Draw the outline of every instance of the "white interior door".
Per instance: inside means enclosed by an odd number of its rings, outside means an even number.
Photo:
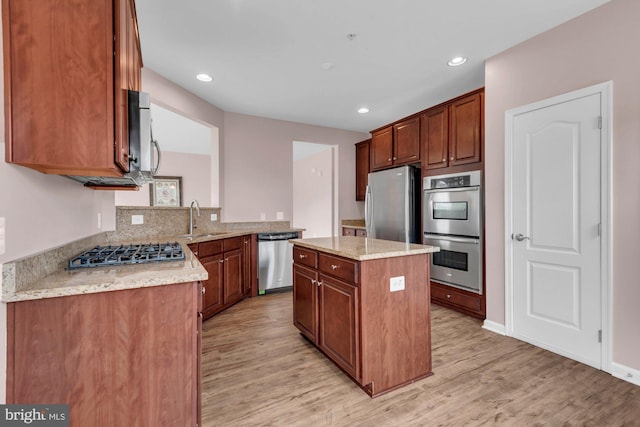
[[[511,201],[512,241],[512,336],[598,368],[602,367],[601,331],[602,327],[600,222],[601,218],[601,136],[602,94],[596,93],[567,100],[512,116],[512,130]]]

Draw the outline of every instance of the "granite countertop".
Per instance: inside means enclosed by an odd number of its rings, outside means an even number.
[[[204,280],[208,277],[207,272],[194,255],[187,247],[183,247],[185,255],[185,260],[164,262],[159,262],[113,267],[101,267],[72,270],[61,269],[25,286],[21,289],[13,292],[3,291],[2,302],[10,302],[66,296],[165,285]]]
[[[205,233],[188,238],[173,235],[157,236],[149,236],[144,239],[126,239],[114,232],[105,232],[10,262],[2,264],[2,302],[12,302],[137,288],[206,280],[209,275],[189,248],[189,244],[212,240],[216,240],[263,232],[284,231],[305,231],[301,229],[287,228],[280,230],[267,229],[233,230]],[[185,255],[185,260],[157,262],[133,265],[87,268],[72,270],[66,268],[68,259],[98,245],[130,244],[175,241],[181,244]]]
[[[358,229],[366,229],[365,219],[343,219],[341,222],[341,226],[344,227]]]
[[[341,236],[338,237],[295,239],[289,241],[295,245],[324,252],[359,261],[421,254],[439,252],[439,247],[383,240],[363,237],[347,236]]]

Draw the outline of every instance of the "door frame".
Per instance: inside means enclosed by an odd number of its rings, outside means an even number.
[[[611,373],[612,336],[612,273],[611,269],[612,261],[612,170],[612,93],[613,87],[612,80],[505,111],[505,170],[504,174],[505,194],[505,229],[504,236],[505,258],[505,332],[507,336],[513,336],[513,243],[511,236],[513,229],[513,143],[514,120],[516,116],[560,103],[595,94],[600,94],[601,98],[601,175],[600,179],[601,195],[600,217],[601,221],[601,255],[600,259],[601,267],[601,317],[602,335],[601,358],[601,370]]]

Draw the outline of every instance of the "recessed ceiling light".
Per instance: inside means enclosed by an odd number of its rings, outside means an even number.
[[[455,57],[448,61],[448,65],[453,67],[455,66],[459,66],[467,62],[467,58],[465,57]]]
[[[328,70],[327,71],[332,69],[335,68],[335,64],[331,62],[325,62],[321,64],[321,66],[324,70]]]
[[[365,114],[369,112],[370,111],[369,108],[365,107],[362,107],[357,110],[357,112],[360,114]]]
[[[196,75],[196,77],[197,79],[204,82],[211,82],[213,79],[210,75],[203,73]]]

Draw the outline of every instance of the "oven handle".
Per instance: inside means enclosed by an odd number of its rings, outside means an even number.
[[[470,187],[462,187],[452,188],[430,189],[425,189],[424,192],[427,193],[439,193],[446,192],[444,193],[453,192],[474,191],[479,191],[479,186],[474,186]]]
[[[450,236],[431,234],[424,232],[424,237],[428,239],[434,240],[438,240],[455,242],[460,243],[477,244],[481,243],[479,238],[470,238]]]

